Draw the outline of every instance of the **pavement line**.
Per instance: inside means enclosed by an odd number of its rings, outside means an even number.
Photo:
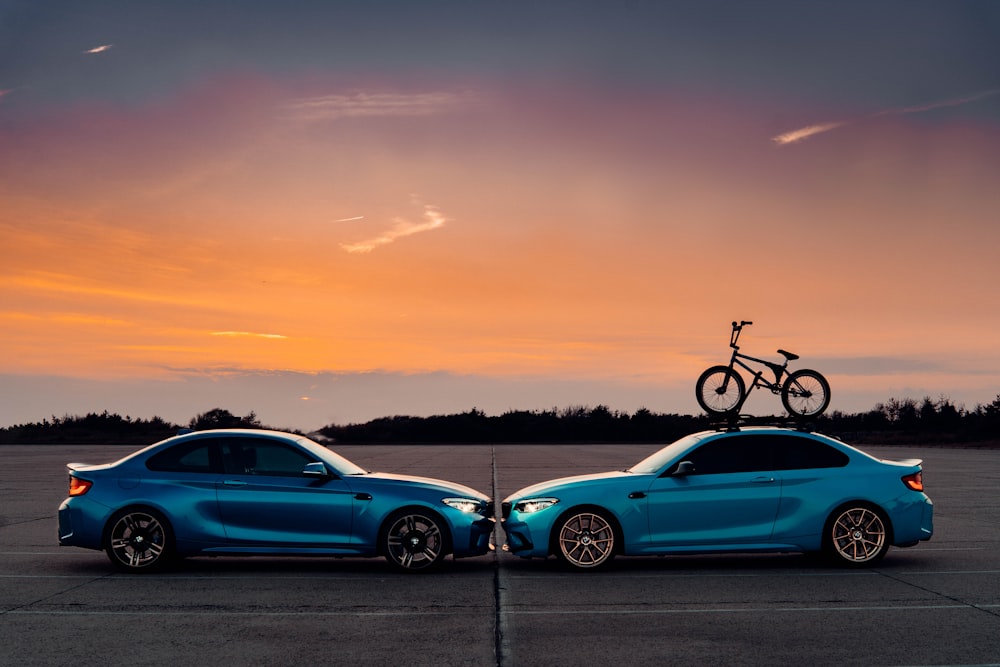
[[[470,609],[452,610],[375,611],[225,611],[218,610],[200,611],[181,610],[177,611],[94,611],[76,610],[70,611],[18,609],[0,612],[0,616],[20,615],[31,616],[127,616],[140,617],[151,616],[162,617],[221,616],[244,617],[355,617],[388,618],[424,616],[428,614],[439,616],[464,616],[469,614]],[[1000,608],[1000,604],[978,605],[945,605],[818,607],[795,607],[775,608],[759,607],[735,609],[719,608],[687,609],[592,610],[504,610],[504,616],[572,616],[595,615],[599,616],[716,614],[830,612],[913,611],[953,610],[958,609],[979,610]]]
[[[430,615],[441,616],[467,616],[471,611],[467,608],[458,610],[429,610],[425,609],[410,611],[386,611],[382,612],[364,611],[224,611],[220,610],[200,611],[162,611],[84,611],[38,610],[18,609],[7,611],[0,611],[0,616],[21,615],[46,616],[151,616],[164,617],[175,616],[179,617],[194,616],[282,617],[414,617]]]
[[[362,579],[366,582],[386,583],[393,580],[385,577],[371,577],[361,572],[357,576],[339,575],[275,575],[268,573],[261,573],[250,575],[216,575],[194,576],[174,576],[164,575],[158,576],[146,574],[135,575],[131,574],[118,574],[110,573],[104,576],[96,575],[8,575],[0,574],[0,579],[77,579],[120,582],[137,581],[136,577],[141,577],[141,581],[259,581],[264,578],[271,580],[286,580],[357,581]]]
[[[952,604],[950,605],[919,605],[828,607],[788,607],[774,608],[764,607],[742,608],[654,609],[620,610],[511,610],[504,612],[508,615],[523,616],[539,615],[564,616],[603,615],[667,615],[752,613],[756,614],[771,613],[830,612],[910,611],[952,610],[956,609],[979,610],[1000,608],[1000,604],[975,605],[971,604]]]
[[[782,578],[853,577],[887,576],[887,572],[875,570],[857,571],[802,573],[792,573],[779,571],[760,573],[706,573],[702,572],[678,573],[665,572],[660,574],[625,574],[611,573],[611,578],[632,579],[654,579],[679,578],[698,579],[721,578]],[[901,576],[958,575],[1000,574],[1000,570],[962,570],[960,571],[907,571],[893,574]],[[572,572],[559,575],[531,574],[515,574],[509,575],[517,580],[544,579],[563,579],[572,580],[577,579],[580,575]]]

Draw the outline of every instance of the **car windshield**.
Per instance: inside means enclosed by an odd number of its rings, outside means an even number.
[[[321,459],[325,459],[333,464],[337,472],[343,475],[364,475],[368,472],[332,450],[308,438],[301,438],[298,443],[307,449],[320,453]]]
[[[669,462],[682,452],[688,449],[696,442],[700,440],[704,436],[697,434],[686,436],[659,450],[631,467],[626,471],[635,474],[650,474],[658,472]]]

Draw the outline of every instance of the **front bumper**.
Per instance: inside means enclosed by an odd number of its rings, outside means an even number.
[[[482,555],[490,551],[491,547],[491,541],[495,526],[495,520],[491,518],[482,518],[470,523],[467,527],[467,538],[463,539],[461,535],[456,534],[453,550],[453,557],[458,558]]]
[[[523,552],[530,551],[535,548],[530,536],[530,530],[526,524],[518,522],[504,521],[502,525],[505,535],[505,539],[504,550],[520,555]]]
[[[523,516],[516,512],[512,512],[508,518],[501,523],[502,527],[505,533],[505,542],[503,549],[524,558],[546,558],[549,554],[549,541],[547,536],[551,533],[552,528],[551,524],[555,517],[554,514],[550,517],[544,515],[548,512],[541,512],[529,514],[530,520],[525,521]]]

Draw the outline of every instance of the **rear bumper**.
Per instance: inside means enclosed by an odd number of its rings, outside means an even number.
[[[58,541],[61,546],[72,546],[99,550],[103,548],[101,530],[107,519],[108,509],[81,496],[65,499],[59,507],[58,512]]]
[[[933,517],[934,509],[933,502],[925,495],[921,493],[922,498],[917,502],[913,502],[900,511],[897,515],[893,516],[894,546],[911,546],[919,542],[931,540],[933,533]]]

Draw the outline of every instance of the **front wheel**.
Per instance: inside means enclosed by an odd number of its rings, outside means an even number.
[[[783,385],[781,391],[782,402],[787,412],[791,415],[799,417],[813,417],[821,415],[829,405],[831,396],[829,383],[824,376],[813,370],[802,369],[790,374]]]
[[[614,556],[616,545],[616,531],[610,520],[604,512],[599,510],[580,510],[568,514],[556,524],[556,557],[565,564],[579,569],[596,569],[608,564]]]
[[[109,522],[105,540],[105,549],[110,560],[119,569],[130,572],[148,572],[160,570],[169,562],[172,556],[172,546],[170,530],[166,521],[162,516],[152,510],[136,508],[123,510],[112,517]]]
[[[746,392],[745,384],[741,375],[728,366],[713,366],[703,372],[696,383],[696,397],[699,404],[710,416],[723,417],[729,416],[739,410],[745,400]]]
[[[446,554],[447,536],[441,519],[432,513],[423,510],[415,509],[398,512],[387,521],[387,527],[383,534],[383,550],[388,561],[397,568],[409,572],[433,569],[443,560]]]

